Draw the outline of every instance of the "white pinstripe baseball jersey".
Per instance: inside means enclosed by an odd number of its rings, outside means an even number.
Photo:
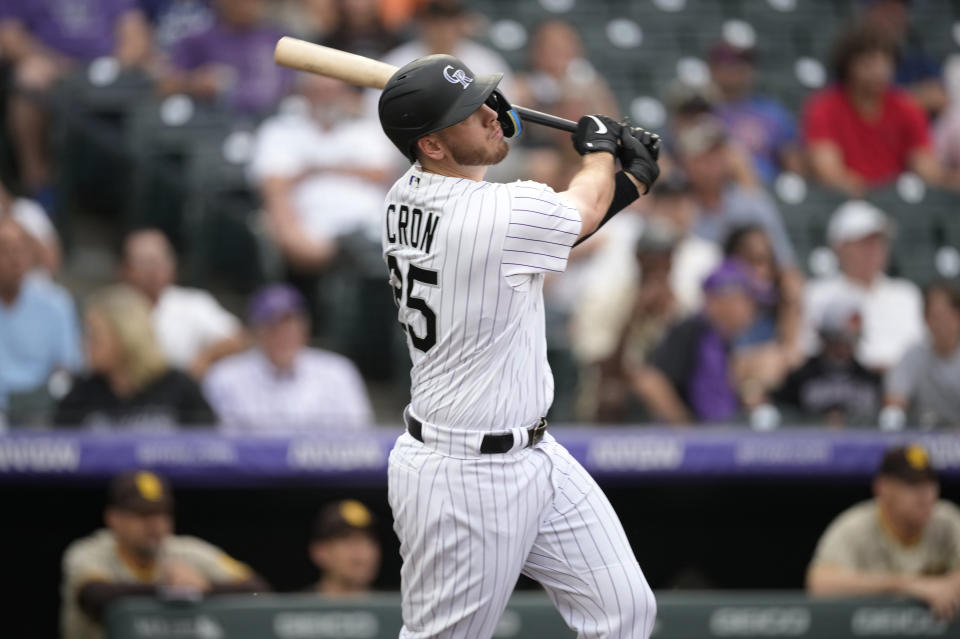
[[[404,624],[400,639],[491,639],[520,573],[539,580],[565,621],[584,639],[647,639],[652,629],[657,605],[612,506],[582,466],[549,434],[531,447],[524,428],[546,413],[553,399],[552,375],[547,361],[542,287],[545,273],[564,271],[569,253],[581,230],[581,214],[549,187],[531,182],[499,184],[433,175],[415,163],[387,194],[383,235],[384,254],[413,365],[410,412],[424,423],[419,436],[403,433],[390,454],[387,489],[402,558],[401,585]],[[483,431],[514,431],[514,447],[506,453],[481,454]]]
[[[542,290],[545,273],[564,271],[570,250],[581,230],[580,212],[547,186],[533,182],[499,184],[448,177],[426,172],[416,162],[387,194],[383,244],[401,324],[405,326],[413,366],[411,376],[411,412],[420,419],[439,426],[497,431],[533,424],[548,411],[553,399],[553,378],[547,361]]]

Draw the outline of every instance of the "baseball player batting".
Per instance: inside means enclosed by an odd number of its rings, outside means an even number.
[[[497,87],[501,74],[477,76],[456,57],[432,54],[400,68],[388,81],[379,100],[379,117],[386,135],[413,164],[386,195],[382,249],[412,361],[411,401],[404,413],[406,432],[399,437],[389,459],[389,499],[401,545],[402,639],[450,638],[487,639],[493,635],[520,573],[539,581],[566,622],[584,638],[648,638],[655,619],[656,603],[613,508],[594,480],[547,431],[545,417],[553,398],[553,379],[547,360],[542,289],[545,275],[564,271],[571,248],[649,188],[658,176],[659,137],[602,116],[584,116],[578,123],[572,143],[583,156],[581,169],[562,194],[536,182],[485,183],[486,167],[502,161],[509,151],[504,138],[519,133],[520,121]]]

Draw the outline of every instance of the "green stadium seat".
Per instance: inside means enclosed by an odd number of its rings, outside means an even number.
[[[393,379],[408,367],[408,357],[404,334],[396,319],[396,306],[388,284],[386,268],[382,266],[378,273],[360,273],[349,264],[341,263],[322,273],[318,279],[318,301],[315,312],[319,315],[322,339],[330,348],[347,356],[356,364],[366,378],[382,380]]]
[[[667,50],[671,49],[679,55],[703,56],[709,44],[720,38],[720,30],[725,17],[721,3],[704,0],[686,0],[682,9],[675,11],[667,11],[659,7],[655,0],[644,0],[629,3],[620,9],[626,15],[637,21],[650,41],[650,45]]]
[[[794,61],[789,62],[789,70],[767,70],[761,67],[758,82],[758,90],[762,93],[776,99],[795,116],[799,128],[804,107],[811,94],[819,89],[805,86],[797,80],[793,67]]]
[[[835,210],[846,198],[840,193],[824,189],[795,176],[782,176],[773,190],[785,225],[795,248],[799,265],[809,274],[815,274],[816,269],[811,266],[811,257],[816,250],[827,245],[826,231],[829,220]]]
[[[895,273],[922,285],[937,277],[936,254],[943,241],[944,235],[941,225],[941,217],[938,213],[936,204],[932,205],[928,197],[929,189],[922,189],[905,198],[903,194],[911,192],[902,186],[894,185],[869,194],[868,199],[891,217],[896,226],[892,247],[892,265]],[[933,196],[932,200],[937,200],[939,196]]]
[[[134,70],[123,70],[104,59],[99,59],[90,64],[64,76],[54,88],[54,99],[61,101],[57,106],[75,113],[80,112],[96,114],[126,114],[133,110],[144,98],[152,93],[154,81],[143,72]]]
[[[940,250],[952,248],[955,250],[960,248],[960,194],[955,191],[949,191],[932,189],[928,191],[926,199],[929,203],[932,213],[938,218],[940,231],[939,244]],[[937,272],[944,277],[955,277],[960,274],[955,272]]]
[[[944,234],[944,245],[960,247],[960,212],[956,212],[942,216],[940,219],[941,227]]]
[[[911,20],[914,33],[919,35],[923,47],[928,53],[941,60],[949,54],[956,53],[958,44],[953,33],[955,23],[960,20],[960,3],[955,0],[939,0],[927,2],[914,2],[911,7]]]
[[[150,79],[140,72],[125,71],[105,60],[99,60],[64,76],[52,89],[47,103],[52,113],[50,138],[52,154],[58,167],[55,187],[58,194],[55,215],[61,225],[68,224],[70,214],[78,208],[112,219],[121,218],[126,204],[130,161],[123,144],[131,114],[142,99],[152,91]]]
[[[132,115],[128,140],[133,172],[132,190],[126,223],[130,226],[148,226],[160,228],[167,234],[178,248],[183,245],[183,208],[187,197],[186,168],[194,149],[207,143],[216,144],[229,132],[230,116],[223,111],[199,105],[184,96],[174,96],[164,100],[150,99],[138,106]]]
[[[780,0],[739,0],[740,11],[744,19],[754,21],[763,26],[775,28],[786,24],[811,30],[822,29],[824,26],[846,21],[852,18],[854,8],[849,0],[793,0],[793,2]]]
[[[278,279],[281,274],[280,263],[259,225],[260,200],[255,190],[250,187],[246,175],[246,158],[239,149],[234,157],[228,158],[230,143],[236,141],[235,147],[251,140],[249,131],[238,130],[219,136],[211,136],[196,145],[186,167],[186,185],[183,224],[188,270],[192,281],[205,286],[246,293],[265,281]]]
[[[772,63],[774,71],[786,75],[792,75],[792,61],[803,56],[826,60],[832,41],[849,19],[849,2],[834,3],[829,0],[798,0],[792,10],[784,11],[776,9],[769,0],[743,0],[742,6],[743,18],[753,25],[758,35],[757,48],[761,63],[768,61]]]

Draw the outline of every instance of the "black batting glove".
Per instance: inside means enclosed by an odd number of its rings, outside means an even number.
[[[577,129],[572,137],[575,150],[581,155],[597,152],[606,152],[616,156],[618,151],[622,125],[611,118],[601,115],[588,115],[580,118],[577,125]]]
[[[659,176],[660,169],[657,163],[661,144],[660,137],[641,128],[632,128],[628,126],[621,126],[620,145],[617,156],[620,161],[624,171],[636,178],[639,182],[645,185],[648,192]]]
[[[644,145],[650,152],[654,160],[658,160],[662,139],[658,134],[647,131],[640,127],[633,127],[625,122],[620,124],[624,129],[629,130],[630,134]]]

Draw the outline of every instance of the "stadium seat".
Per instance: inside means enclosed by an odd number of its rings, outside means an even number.
[[[628,2],[621,10],[638,22],[649,40],[649,46],[658,50],[674,52],[675,57],[688,56],[703,56],[710,44],[720,38],[724,14],[720,3],[701,0],[692,0],[669,2],[658,0],[645,0],[637,2]],[[661,6],[676,5],[682,7],[676,10],[665,10]]]
[[[213,108],[198,105],[187,96],[172,96],[163,100],[149,99],[136,108],[133,114],[128,140],[133,169],[132,191],[127,222],[131,226],[153,226],[165,231],[179,249],[185,240],[182,233],[183,209],[187,193],[185,169],[196,147],[207,143],[216,144],[229,132],[230,118],[227,113]]]
[[[341,262],[318,276],[316,310],[321,338],[328,347],[349,357],[358,367],[366,378],[380,380],[399,379],[401,375],[407,374],[408,356],[404,334],[396,319],[396,306],[390,291],[385,269],[381,268],[378,273],[360,273],[348,263]]]
[[[796,176],[784,176],[778,181],[773,190],[785,225],[797,255],[798,263],[808,274],[816,274],[816,269],[811,266],[811,257],[817,249],[827,245],[826,230],[829,219],[838,206],[846,199],[842,194],[819,187]]]
[[[130,182],[129,159],[123,141],[128,132],[130,117],[144,94],[150,91],[150,80],[143,73],[121,70],[108,59],[100,59],[65,76],[54,86],[48,103],[53,114],[50,137],[53,156],[58,164],[56,179],[57,198],[55,216],[60,224],[69,223],[69,215],[76,207],[112,219],[119,219],[123,214],[128,196],[127,189]]]
[[[958,43],[954,34],[954,26],[960,19],[960,3],[955,0],[939,0],[928,2],[916,2],[911,5],[912,29],[915,34],[922,34],[921,43],[924,49],[931,55],[939,59],[957,52]]]
[[[208,137],[196,145],[187,164],[183,227],[189,275],[193,281],[204,286],[239,292],[248,292],[265,281],[278,279],[281,274],[279,261],[259,225],[260,196],[249,186],[246,175],[246,158],[241,147],[250,141],[251,132],[240,129],[223,135]]]
[[[6,126],[2,126],[0,130],[0,181],[9,186],[16,186],[17,170],[13,144]],[[6,64],[0,63],[0,122],[7,122],[7,104],[12,78],[12,70]]]
[[[901,179],[900,183],[871,193],[868,199],[886,213],[894,221],[895,229],[892,245],[891,258],[894,273],[912,280],[922,285],[937,277],[936,255],[942,241],[943,235],[940,216],[927,198],[928,189],[922,187],[918,189],[908,186],[910,179]]]

